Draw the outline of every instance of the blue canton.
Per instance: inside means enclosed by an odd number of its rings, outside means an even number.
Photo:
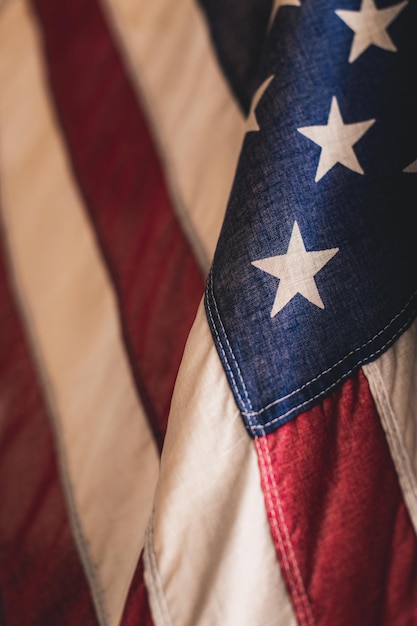
[[[265,27],[265,38],[244,141],[219,241],[206,287],[205,306],[213,337],[238,405],[251,436],[267,434],[324,398],[360,367],[379,356],[411,325],[417,314],[417,249],[413,224],[417,208],[417,100],[415,94],[417,50],[415,1],[387,2],[340,0],[285,0],[273,3],[271,20]]]

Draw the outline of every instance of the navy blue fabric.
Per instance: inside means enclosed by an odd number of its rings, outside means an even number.
[[[265,43],[265,37],[271,5],[271,0],[242,0],[238,2],[234,0],[199,0],[200,5],[206,16],[212,39],[218,58],[232,90],[242,110],[247,114],[256,84],[257,77]]]
[[[389,26],[388,33],[398,49],[396,53],[372,45],[350,64],[348,60],[354,32],[334,13],[338,9],[358,10],[361,4],[352,0],[305,0],[301,7],[281,6],[265,45],[257,85],[274,73],[274,77],[255,110],[260,130],[246,134],[226,215],[205,292],[206,312],[215,343],[248,430],[254,436],[270,432],[320,400],[362,365],[382,354],[415,319],[417,308],[417,248],[414,222],[417,211],[417,174],[402,171],[417,158],[417,102],[415,94],[417,56],[416,3],[412,0]],[[280,280],[251,265],[253,261],[286,254],[295,220],[298,224],[307,252],[337,248],[338,252],[314,277],[325,308],[321,309],[298,293],[271,319],[271,310]],[[364,171],[363,175],[337,163],[316,183],[315,178],[321,147],[296,130],[301,127],[327,124],[332,98],[336,96],[344,124],[376,120],[353,148]],[[378,8],[394,4],[378,2]]]

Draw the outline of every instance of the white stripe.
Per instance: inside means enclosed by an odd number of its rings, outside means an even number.
[[[156,626],[172,626],[168,607],[165,600],[163,584],[159,574],[158,566],[153,546],[153,517],[152,517],[146,533],[144,552],[144,577],[148,593],[150,599],[153,616],[153,621]]]
[[[392,347],[375,361],[364,366],[363,370],[368,380],[371,392],[376,404],[396,468],[405,501],[414,527],[417,533],[417,353],[417,320],[411,327],[400,337]]]
[[[409,173],[417,173],[417,160],[415,160],[403,170],[404,172]]]
[[[110,23],[118,37],[120,48],[124,51],[140,101],[144,101],[158,142],[174,203],[201,263],[206,271],[213,256],[230,191],[245,130],[245,121],[219,69],[204,19],[195,0],[102,0],[103,7],[107,7]]]
[[[1,57],[0,83],[2,87],[0,116],[2,201],[6,234],[18,293],[54,420],[69,505],[72,509],[72,523],[90,582],[101,623],[115,626],[119,623],[128,589],[144,540],[144,531],[149,518],[159,465],[158,454],[137,396],[122,341],[114,291],[102,261],[90,223],[71,175],[60,135],[55,126],[44,78],[36,29],[25,3],[15,0],[4,8],[0,25]]]
[[[153,531],[153,547],[150,541],[145,546],[146,579],[155,626],[210,626],[214,624],[248,626],[290,626],[296,624],[291,604],[282,579],[267,519],[254,443],[245,430],[211,337],[204,311],[201,306],[190,334],[176,383],[161,463],[161,471],[155,498],[153,526],[149,530],[149,539]]]

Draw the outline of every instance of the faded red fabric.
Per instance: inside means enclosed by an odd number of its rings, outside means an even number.
[[[53,0],[34,0],[42,32],[51,88],[77,180],[94,224],[98,239],[117,293],[123,332],[138,390],[156,439],[161,449],[164,436],[173,388],[186,340],[204,290],[204,278],[189,244],[183,233],[169,197],[163,172],[148,126],[98,2],[94,0],[61,0],[58,7]]]
[[[36,370],[10,286],[2,249],[0,244],[0,383],[0,499],[1,504],[0,525],[0,576],[1,600],[0,623],[9,626],[41,626],[56,624],[62,626],[98,626],[85,576],[75,547],[62,491],[50,421],[38,380]]]
[[[268,514],[276,548],[300,626],[316,624],[323,626],[412,626],[417,624],[417,540],[405,505],[384,433],[364,375],[361,371],[328,398],[273,433],[256,441]]]

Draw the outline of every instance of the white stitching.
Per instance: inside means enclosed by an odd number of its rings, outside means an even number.
[[[210,273],[208,283],[210,287],[211,299],[212,297],[216,312],[216,316],[218,320],[228,348],[230,352],[233,361],[236,367],[238,375],[242,385],[249,408],[252,409],[252,404],[237,361],[235,357],[231,346],[228,340],[228,338],[220,316],[213,290],[213,276],[211,271]],[[245,404],[237,387],[233,372],[230,366],[225,352],[221,344],[221,340],[216,326],[213,317],[209,300],[210,300],[210,296],[207,300],[208,307],[211,321],[220,345],[221,350],[232,378],[235,389],[242,404]],[[250,415],[254,415],[257,413],[250,410],[248,418],[251,423]]]
[[[234,377],[234,374],[231,368],[222,344],[222,342],[217,329],[216,325],[214,321],[210,304],[210,297],[208,297],[206,301],[209,315],[218,343],[226,365],[226,369],[229,371],[233,387],[235,391],[238,396],[241,403],[244,404],[244,400],[242,398]],[[248,417],[250,421],[250,417],[248,416]]]
[[[304,585],[286,522],[273,473],[271,458],[269,448],[265,436],[255,442],[256,447],[260,449],[259,458],[260,462],[266,473],[265,496],[272,515],[271,525],[275,529],[277,538],[281,549],[286,570],[292,581],[294,594],[293,601],[297,616],[307,626],[314,626],[314,619],[308,597]],[[282,536],[276,513],[276,507],[285,537],[285,542]],[[271,489],[273,490],[277,507],[274,506],[274,499],[272,498]],[[284,546],[288,545],[288,554]]]
[[[246,386],[238,364],[233,352],[232,348],[229,342],[227,334],[221,319],[213,289],[213,275],[211,271],[210,276],[210,289],[218,320],[225,339],[233,360],[236,366],[239,378],[243,387],[248,404],[252,410],[252,406]]]
[[[390,446],[393,459],[400,482],[403,486],[404,496],[414,526],[417,530],[417,489],[415,473],[406,447],[404,443],[403,437],[382,376],[378,365],[373,364],[364,368],[364,373],[371,387],[374,386],[376,403],[380,405],[380,418]]]
[[[354,371],[353,367],[342,376],[325,389],[311,398],[291,409],[281,416],[272,420],[267,422],[263,426],[257,425],[252,427],[257,430],[261,429],[265,426],[268,426],[283,420],[284,419],[293,412],[319,398],[332,389]],[[406,327],[414,315],[412,315],[396,333],[378,350],[367,357],[366,362],[371,358],[381,353],[388,344],[390,342],[394,340]],[[256,414],[260,414],[277,403],[272,403],[260,411]],[[364,360],[358,363],[356,367],[360,365],[366,361]],[[248,415],[244,412],[241,413],[250,419]]]
[[[155,622],[155,626],[172,626],[172,622],[169,613],[164,593],[153,544],[153,513],[152,513],[145,535],[145,541],[143,557],[144,561],[144,577],[147,589],[153,619]]]
[[[251,418],[261,414],[304,389],[342,363],[352,355],[361,350],[389,328],[392,323],[404,312],[417,293],[416,290],[400,312],[393,317],[387,325],[361,346],[352,351],[329,368],[325,370],[309,381],[290,393],[276,400],[257,411],[242,411],[242,415],[248,418],[251,426],[254,430],[261,430],[266,426],[281,422],[292,413],[322,396],[353,372],[355,368],[366,362],[371,358],[381,353],[389,343],[393,341],[404,330],[416,314],[412,314],[398,331],[380,348],[358,363],[324,390],[278,417],[261,425],[254,425]],[[209,277],[211,288],[211,294],[216,310],[216,316],[219,322],[223,334],[244,389],[248,403],[251,407],[251,402],[237,361],[234,355],[233,350],[227,336],[226,331],[221,320],[213,289],[213,277],[211,271]],[[208,297],[207,302],[210,313],[210,317],[224,357],[236,391],[242,404],[245,404],[236,386],[233,373],[228,361],[227,356],[221,344],[220,337],[214,322]]]

